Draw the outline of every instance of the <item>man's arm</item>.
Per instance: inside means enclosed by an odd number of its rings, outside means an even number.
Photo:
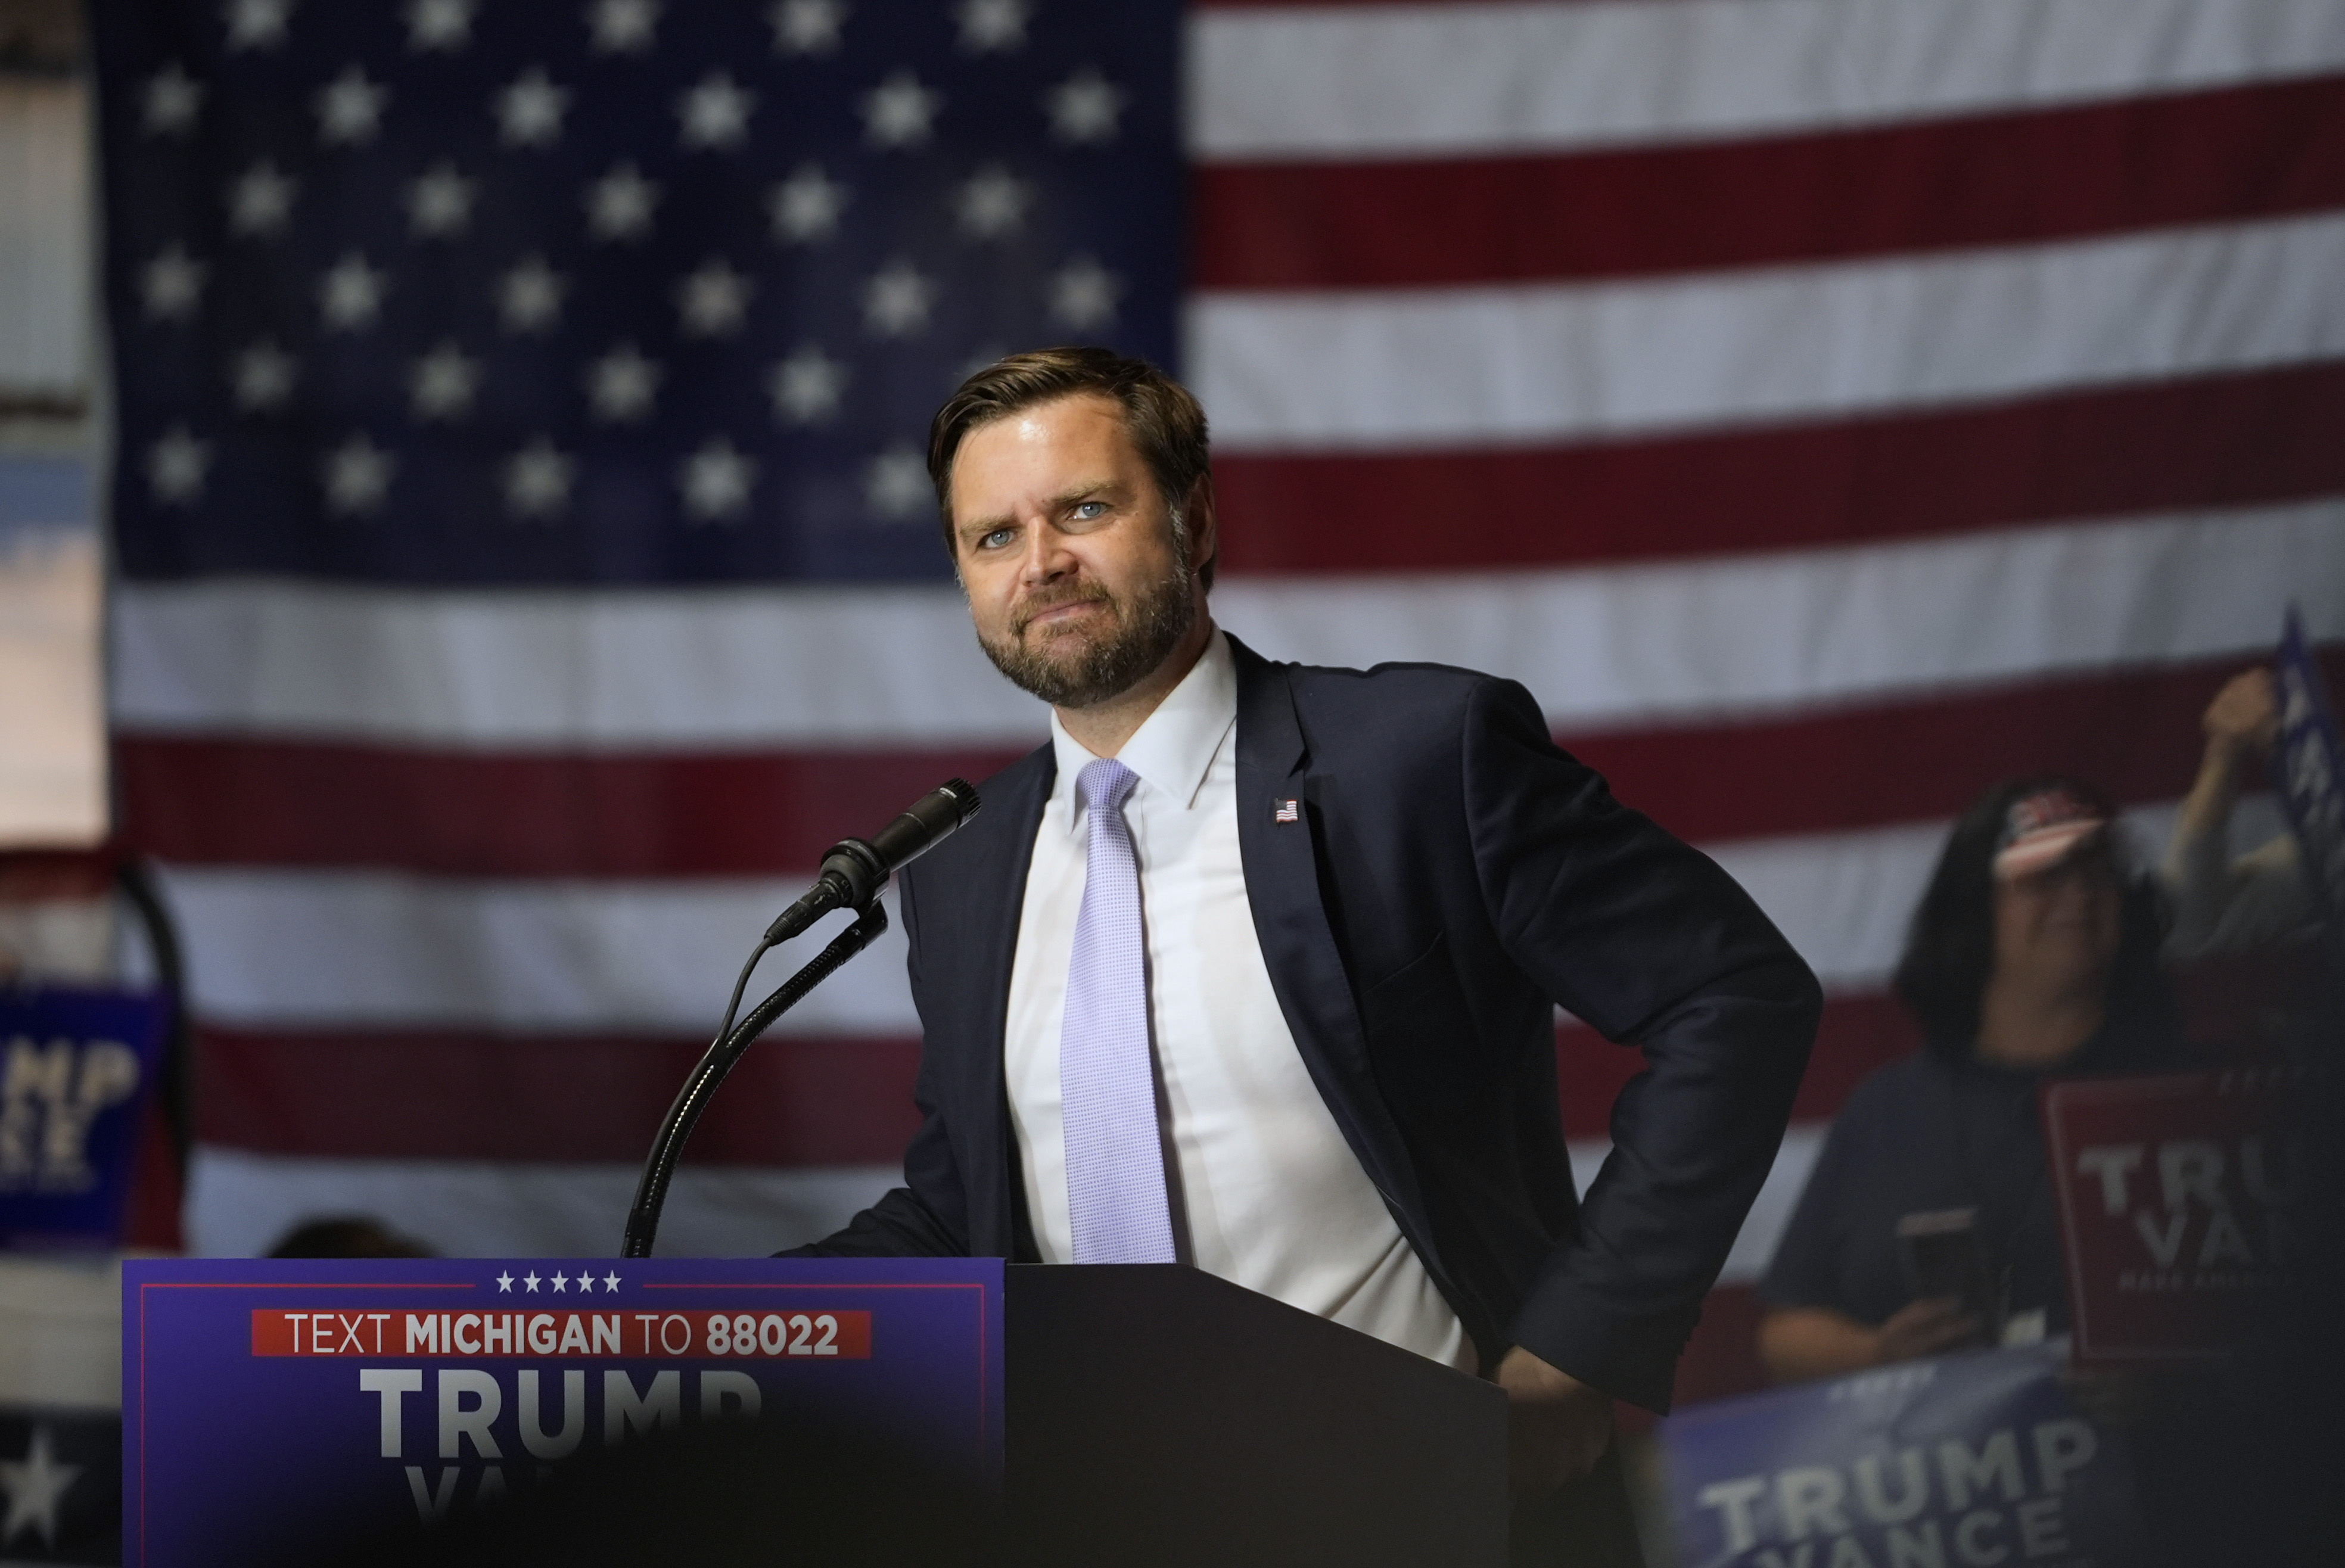
[[[1575,1380],[1656,1411],[1668,1408],[1676,1358],[1775,1157],[1814,1035],[1822,997],[1813,975],[1746,894],[1711,861],[1614,800],[1599,776],[1553,745],[1536,703],[1518,684],[1493,681],[1477,688],[1465,725],[1466,797],[1483,898],[1509,957],[1553,998],[1611,1039],[1641,1047],[1648,1068],[1621,1091],[1611,1114],[1613,1150],[1581,1201],[1579,1230],[1550,1254],[1513,1326],[1518,1350]]]

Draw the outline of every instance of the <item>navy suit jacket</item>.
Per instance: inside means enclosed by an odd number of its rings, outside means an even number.
[[[1238,671],[1237,806],[1244,880],[1260,945],[1285,1022],[1335,1122],[1490,1368],[1512,1343],[1619,1398],[1665,1411],[1677,1356],[1775,1155],[1815,1031],[1821,999],[1812,974],[1742,890],[1711,860],[1613,799],[1599,775],[1553,744],[1538,705],[1518,683],[1438,665],[1388,665],[1365,672],[1270,663],[1232,641]],[[916,1098],[925,1119],[906,1156],[905,1183],[808,1254],[1035,1256],[1003,1079],[1005,1016],[1029,861],[1055,769],[1048,744],[991,779],[980,817],[898,877],[899,905],[925,1044]],[[1576,1194],[1558,1103],[1552,1007],[1558,1004],[1647,1060],[1613,1105],[1613,1155],[1586,1195]],[[1277,802],[1299,800],[1302,821],[1277,822]]]

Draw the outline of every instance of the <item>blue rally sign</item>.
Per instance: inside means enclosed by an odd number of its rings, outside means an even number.
[[[1689,1568],[1945,1568],[1953,1564],[2078,1568],[2137,1561],[2140,1533],[2128,1456],[2120,1438],[2088,1422],[2060,1384],[2066,1342],[1944,1357],[1693,1408],[1663,1426],[1679,1562]]]
[[[119,1240],[145,1107],[156,1078],[169,1020],[168,1004],[158,994],[47,986],[0,989],[0,1248],[110,1247]]]
[[[2275,668],[2280,725],[2272,771],[2299,845],[2306,875],[2322,909],[2331,919],[2345,912],[2345,749],[2319,666],[2312,656],[2298,611],[2290,606]]]
[[[303,1543],[432,1522],[522,1487],[566,1459],[704,1421],[829,1419],[903,1445],[940,1468],[998,1487],[1003,1452],[1002,1264],[999,1259],[132,1260],[124,1263],[124,1563],[128,1564],[243,1563],[299,1553]]]

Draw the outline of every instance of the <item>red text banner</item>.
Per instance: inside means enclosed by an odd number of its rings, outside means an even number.
[[[872,1354],[871,1314],[868,1310],[708,1311],[381,1311],[256,1308],[251,1310],[251,1353],[258,1357],[435,1357],[625,1358],[631,1360],[868,1360]]]

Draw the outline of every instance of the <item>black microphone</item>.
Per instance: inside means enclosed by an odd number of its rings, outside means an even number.
[[[894,872],[947,837],[976,814],[981,803],[976,787],[956,777],[924,796],[868,840],[848,838],[827,852],[816,884],[769,926],[764,938],[769,946],[799,934],[832,909],[866,906]]]

